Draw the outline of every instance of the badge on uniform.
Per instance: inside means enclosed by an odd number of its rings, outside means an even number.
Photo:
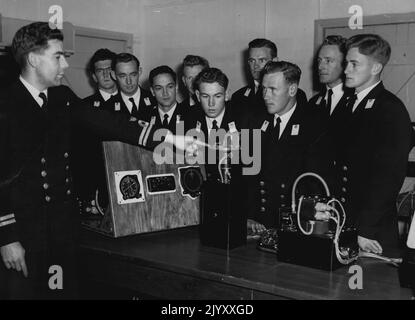
[[[197,132],[201,132],[201,122],[197,121],[196,126],[196,130]]]
[[[299,135],[300,125],[298,124],[296,124],[292,126],[292,128],[291,135],[293,136],[297,136]]]
[[[269,121],[265,120],[263,124],[262,123],[261,131],[264,132],[266,131],[269,125]]]
[[[246,96],[244,97],[249,97],[249,96],[251,92],[251,88],[247,88],[247,90],[246,90],[244,95]]]
[[[94,101],[94,107],[100,107],[100,101]]]
[[[146,105],[147,106],[151,106],[151,103],[148,97],[144,99],[144,101]]]
[[[151,119],[150,124],[153,125],[156,123],[156,116],[152,116]]]
[[[230,133],[234,133],[238,131],[237,130],[236,127],[235,122],[231,122],[227,124],[229,125],[228,126]]]
[[[323,98],[323,96],[320,96],[316,102],[316,105],[320,105],[321,102]]]
[[[181,120],[181,115],[178,114],[176,117],[176,123],[179,123]]]
[[[373,106],[375,102],[375,99],[369,99],[366,104],[365,109],[371,109]]]
[[[121,109],[121,107],[120,102],[116,102],[114,105],[115,112],[116,111],[120,111]]]

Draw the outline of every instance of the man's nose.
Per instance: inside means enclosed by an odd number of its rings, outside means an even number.
[[[128,77],[127,75],[126,82],[128,85],[132,84],[132,79],[129,75]]]
[[[211,97],[209,99],[209,107],[214,107],[215,105],[214,99]]]
[[[61,58],[61,69],[63,70],[69,67],[69,65],[65,57],[63,55]]]

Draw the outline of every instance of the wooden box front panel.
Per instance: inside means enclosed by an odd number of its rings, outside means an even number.
[[[195,225],[199,224],[200,203],[199,198],[193,199],[187,196],[183,196],[179,181],[180,178],[178,169],[187,165],[157,165],[153,159],[153,153],[144,149],[119,142],[104,142],[103,146],[110,203],[109,210],[112,217],[113,228],[113,236],[117,237],[135,234],[176,228]],[[117,189],[114,172],[132,171],[135,170],[140,170],[144,187],[142,191],[146,201],[137,203],[125,204],[118,204]],[[150,195],[146,183],[146,177],[161,174],[174,174],[176,189],[174,193]]]

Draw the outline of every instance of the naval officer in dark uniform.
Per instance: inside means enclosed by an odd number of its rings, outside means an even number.
[[[343,148],[342,165],[345,169],[345,173],[342,179],[344,187],[348,190],[346,197],[346,213],[357,226],[359,247],[363,250],[379,254],[394,255],[398,244],[398,233],[396,199],[405,178],[408,156],[411,146],[411,138],[412,130],[408,112],[401,100],[385,88],[381,80],[381,75],[390,58],[391,50],[389,43],[379,36],[372,34],[363,34],[351,37],[347,42],[347,49],[345,74],[346,78],[344,85],[355,90],[354,95],[349,98],[347,103],[348,117],[345,122],[342,144]]]
[[[115,115],[105,111],[98,111],[85,105],[78,105],[79,99],[68,87],[60,85],[65,70],[68,66],[64,55],[62,31],[55,29],[51,29],[47,23],[37,22],[23,27],[17,31],[12,44],[13,53],[21,68],[21,75],[19,81],[0,94],[0,250],[2,261],[0,268],[0,284],[6,289],[8,298],[22,299],[63,298],[72,298],[76,296],[76,249],[78,226],[76,205],[74,201],[70,162],[71,122],[81,122],[106,139],[113,139],[150,148],[158,143],[153,141],[153,128],[151,124],[121,115]],[[52,266],[61,267],[62,287],[54,291],[49,285],[49,271]],[[167,136],[164,142],[173,142],[172,136]],[[179,138],[178,143],[184,142]]]

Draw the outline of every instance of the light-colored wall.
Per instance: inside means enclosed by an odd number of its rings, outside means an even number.
[[[199,54],[208,58],[212,65],[223,69],[231,79],[230,89],[234,91],[245,83],[243,53],[249,41],[256,37],[266,37],[276,42],[279,48],[279,57],[296,63],[304,70],[301,87],[311,96],[311,66],[314,43],[314,20],[349,16],[348,11],[351,5],[361,5],[365,15],[393,13],[415,12],[415,0],[409,0],[232,0],[49,0],[0,0],[0,12],[2,16],[34,20],[48,20],[48,7],[55,4],[63,6],[64,18],[75,25],[115,31],[132,33],[134,37],[133,50],[142,61],[145,75],[156,65],[166,64],[176,68],[187,53]]]

